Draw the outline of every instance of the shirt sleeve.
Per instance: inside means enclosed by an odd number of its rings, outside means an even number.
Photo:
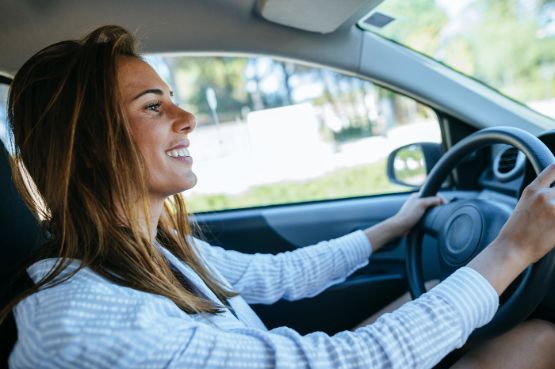
[[[215,268],[248,303],[259,303],[270,304],[282,298],[289,300],[296,300],[302,298],[315,296],[330,286],[343,281],[353,272],[367,264],[371,253],[371,246],[369,240],[362,231],[357,231],[339,238],[275,255],[269,254],[247,254],[221,248],[195,239],[197,248],[209,267]]]
[[[157,305],[116,304],[102,305],[103,295],[80,294],[80,301],[61,295],[33,311],[34,303],[26,299],[16,307],[16,317],[21,338],[10,358],[11,367],[22,367],[21,363],[32,363],[41,354],[41,368],[196,368],[200,369],[239,368],[290,368],[430,368],[448,353],[464,343],[473,329],[486,323],[493,317],[498,305],[498,297],[493,288],[480,274],[469,268],[462,268],[432,290],[394,312],[383,316],[375,323],[352,332],[342,332],[333,336],[318,332],[303,336],[288,328],[279,328],[269,331],[247,328],[239,328],[227,331],[174,315],[159,316]],[[71,314],[59,314],[69,305]]]

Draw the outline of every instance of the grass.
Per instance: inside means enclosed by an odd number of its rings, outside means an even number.
[[[187,199],[188,209],[193,212],[202,212],[262,206],[280,204],[296,203],[319,200],[344,198],[377,194],[407,191],[407,188],[390,183],[386,175],[386,159],[367,165],[361,165],[335,171],[316,178],[303,181],[291,181],[260,185],[254,186],[248,190],[237,195],[223,194],[209,194],[193,196]]]

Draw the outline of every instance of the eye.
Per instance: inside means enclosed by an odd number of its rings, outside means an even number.
[[[162,105],[160,101],[155,101],[157,102],[148,103],[150,104],[146,105],[145,109],[154,112],[159,113],[161,105]]]

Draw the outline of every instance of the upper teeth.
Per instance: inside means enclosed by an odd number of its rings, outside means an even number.
[[[166,154],[171,157],[179,157],[190,156],[190,154],[187,148],[179,148],[181,149],[176,149],[167,151]]]

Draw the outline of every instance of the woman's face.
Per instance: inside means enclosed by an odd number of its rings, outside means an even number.
[[[194,116],[190,113],[176,106],[172,100],[172,93],[167,85],[149,65],[139,59],[131,57],[122,57],[118,62],[117,70],[118,81],[132,134],[144,158],[148,173],[147,186],[151,199],[157,199],[162,200],[169,196],[191,188],[196,184],[196,176],[192,170],[192,159],[188,150],[190,143],[187,135],[194,129],[196,124]]]

